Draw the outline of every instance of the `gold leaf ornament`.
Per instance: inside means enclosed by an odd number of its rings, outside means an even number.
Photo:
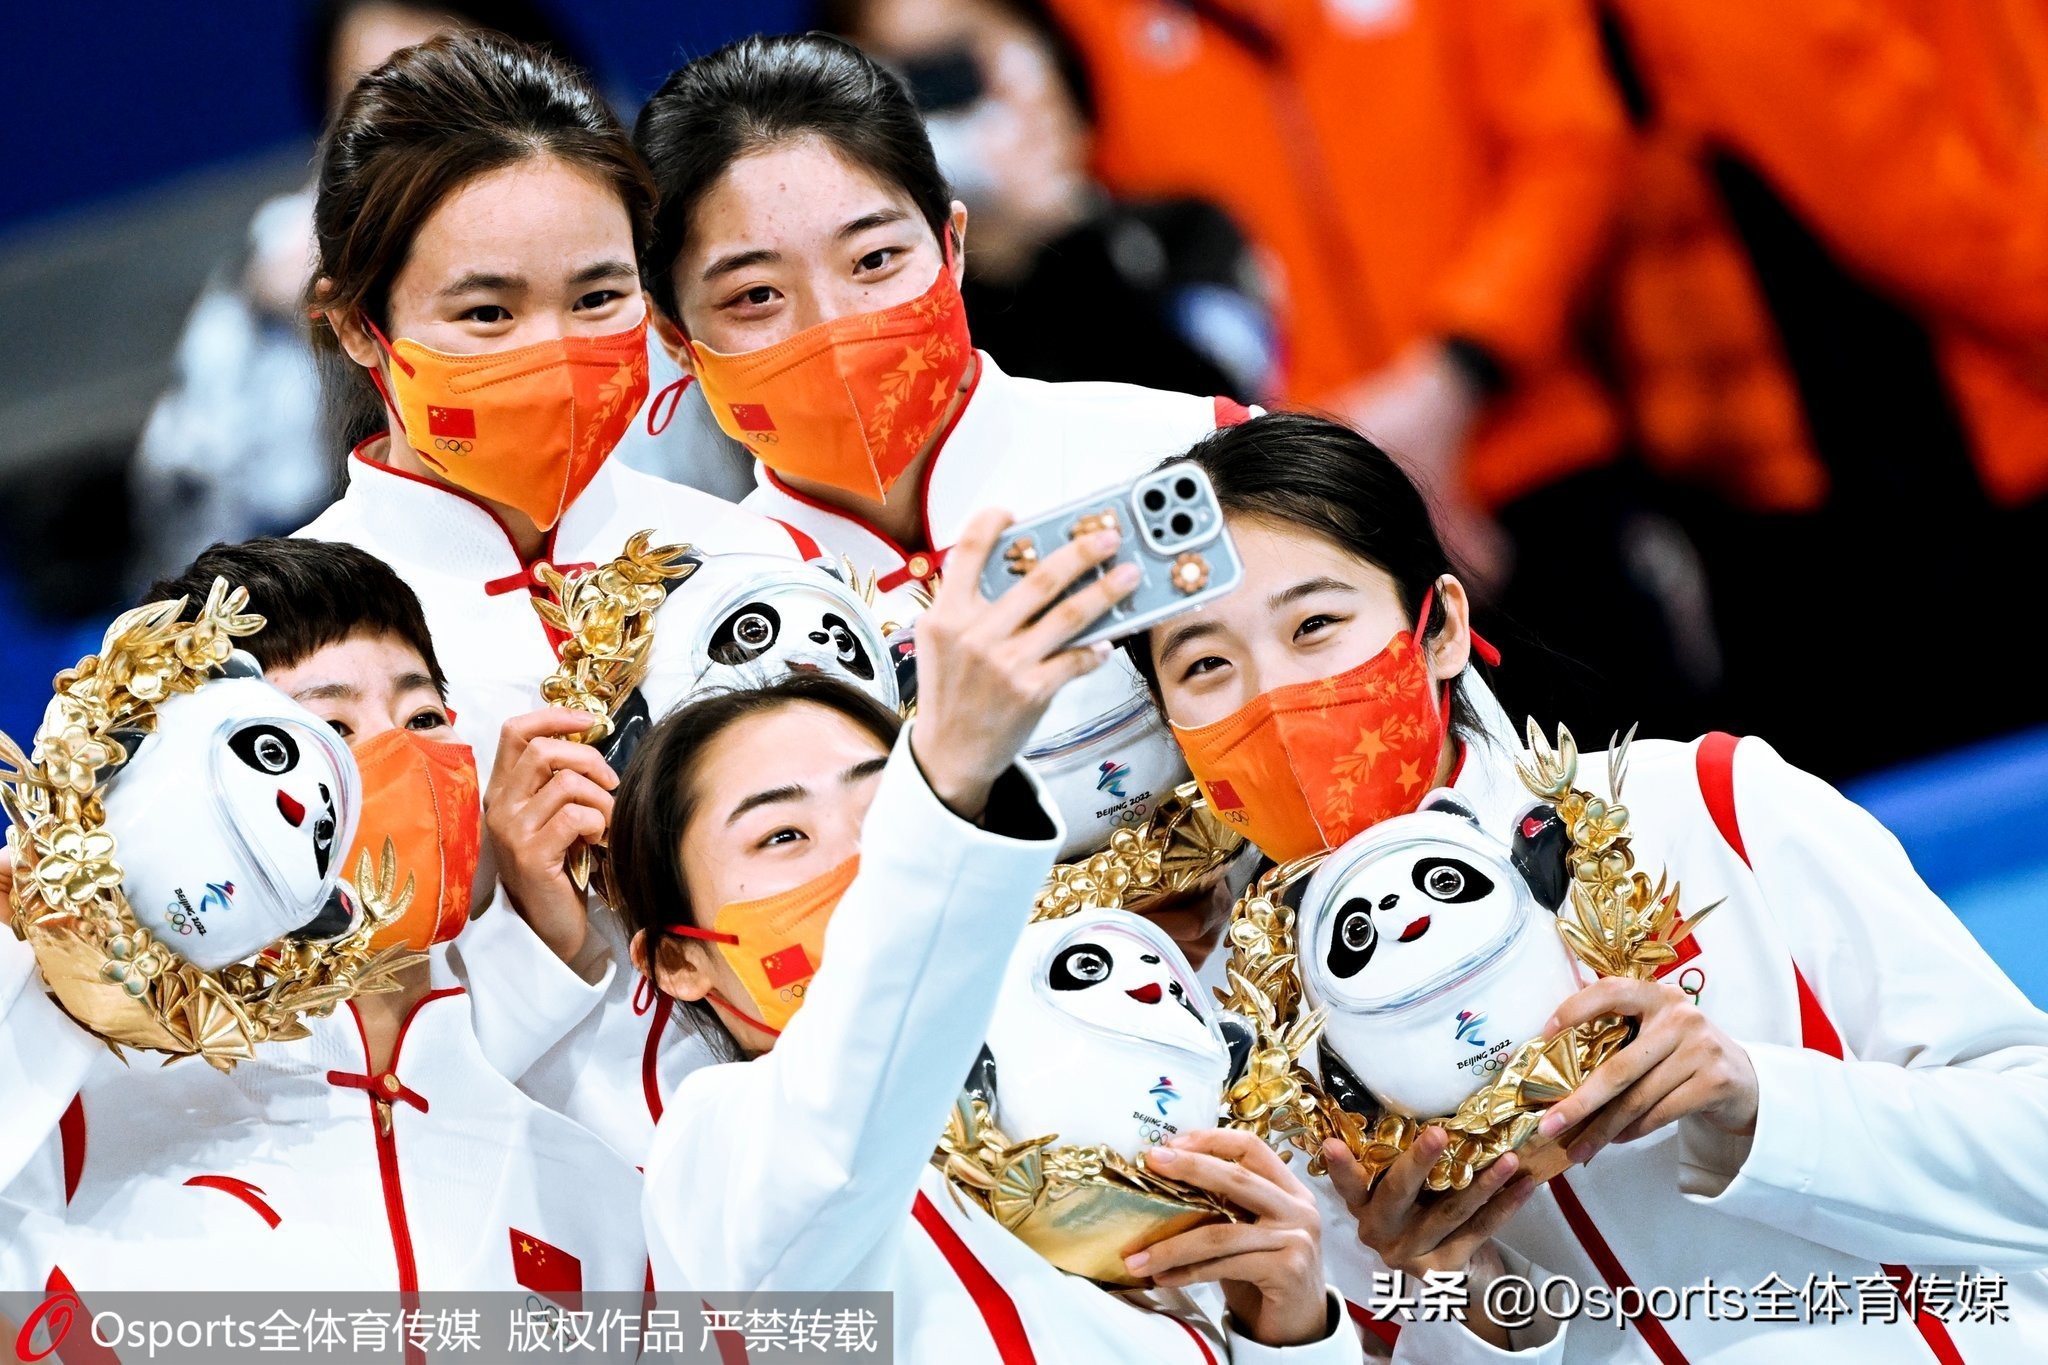
[[[104,828],[103,776],[127,754],[123,737],[154,730],[158,703],[205,686],[233,651],[235,640],[263,629],[263,618],[247,611],[247,591],[217,578],[194,620],[180,621],[187,599],[152,603],[124,613],[109,626],[99,651],[60,673],[30,754],[0,733],[0,804],[12,824],[7,841],[16,861],[14,933],[34,951],[39,973],[60,1007],[119,1054],[127,1048],[202,1058],[223,1072],[249,1057],[260,1042],[306,1036],[303,1014],[325,1014],[350,996],[397,989],[397,974],[422,956],[400,950],[369,951],[370,915],[343,940],[317,945],[281,945],[253,960],[208,973],[177,957],[137,922],[122,890],[123,873],[115,836]]]
[[[651,528],[631,535],[618,558],[592,569],[566,573],[545,562],[534,565],[534,577],[553,597],[531,599],[544,624],[567,637],[557,651],[557,668],[541,682],[541,697],[549,704],[582,711],[592,717],[592,726],[575,738],[594,745],[612,733],[614,714],[645,678],[651,654],[656,616],[669,591],[692,576],[699,563],[688,544],[653,546]],[[570,855],[569,874],[578,888],[587,891],[597,879],[602,894],[602,850],[587,843],[577,845]]]
[[[1370,1185],[1430,1126],[1445,1129],[1451,1140],[1425,1178],[1427,1189],[1459,1190],[1507,1151],[1520,1151],[1525,1171],[1538,1179],[1565,1166],[1564,1149],[1574,1134],[1537,1140],[1541,1115],[1629,1040],[1628,1021],[1607,1015],[1545,1039],[1529,1039],[1509,1055],[1496,1079],[1469,1096],[1454,1114],[1425,1120],[1394,1113],[1368,1117],[1348,1111],[1299,1063],[1285,1077],[1301,1094],[1247,1123],[1272,1141],[1286,1141],[1311,1153],[1310,1172],[1321,1173],[1320,1147],[1330,1137],[1342,1141],[1362,1165]],[[1558,916],[1557,930],[1573,954],[1599,974],[1650,980],[1715,906],[1679,917],[1680,886],[1638,871],[1628,837],[1629,812],[1620,800],[1631,733],[1609,749],[1608,800],[1576,788],[1579,752],[1568,730],[1560,726],[1554,748],[1531,720],[1519,772],[1526,789],[1557,811],[1568,833],[1569,900]],[[1230,991],[1219,993],[1226,1006],[1257,1022],[1262,1038],[1322,1020],[1302,1007],[1293,912],[1280,901],[1286,890],[1321,861],[1319,854],[1265,873],[1235,906],[1228,935]]]

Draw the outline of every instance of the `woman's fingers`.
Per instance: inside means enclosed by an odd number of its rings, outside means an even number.
[[[1262,1286],[1304,1281],[1315,1264],[1315,1256],[1305,1247],[1297,1248],[1299,1233],[1290,1233],[1273,1245],[1253,1245],[1237,1253],[1181,1266],[1154,1276],[1155,1283],[1170,1288],[1202,1283],[1233,1281]],[[1321,1290],[1320,1282],[1312,1287],[1300,1283],[1303,1290]]]
[[[1135,563],[1125,563],[1087,584],[1049,609],[1037,620],[1019,632],[1019,644],[1027,655],[1049,656],[1093,624],[1137,587],[1143,574]]]
[[[1153,1244],[1126,1258],[1125,1265],[1131,1273],[1156,1279],[1184,1267],[1196,1266],[1222,1258],[1276,1249],[1283,1245],[1291,1229],[1252,1223],[1211,1223],[1180,1233]]]
[[[1485,1245],[1501,1231],[1512,1218],[1533,1196],[1538,1185],[1523,1176],[1508,1183],[1489,1198],[1484,1205],[1453,1234],[1440,1243],[1436,1250],[1437,1259],[1451,1264],[1469,1265]]]
[[[506,722],[501,730],[493,772],[492,788],[500,788],[499,775],[510,776],[535,742],[542,739],[555,739],[587,732],[595,722],[588,713],[567,708],[551,707],[514,717]]]
[[[1553,1105],[1538,1125],[1540,1136],[1549,1137],[1568,1131],[1601,1109],[1657,1066],[1671,1053],[1676,1041],[1663,1030],[1646,1027],[1632,1043],[1604,1061],[1570,1094]]]
[[[1148,1148],[1144,1158],[1147,1169],[1215,1193],[1244,1210],[1262,1218],[1297,1219],[1300,1211],[1288,1190],[1239,1163],[1204,1152],[1181,1150],[1171,1147]]]
[[[1427,1208],[1415,1228],[1414,1249],[1426,1254],[1435,1250],[1458,1233],[1519,1171],[1519,1158],[1510,1151],[1483,1170],[1464,1190],[1446,1194]]]
[[[1605,977],[1577,991],[1563,1002],[1542,1031],[1546,1037],[1553,1036],[1566,1028],[1608,1015],[1645,1017],[1674,997],[1682,1000],[1686,997],[1674,988],[1632,978]]]
[[[1304,1200],[1312,1199],[1310,1192],[1288,1164],[1267,1143],[1250,1133],[1238,1129],[1212,1128],[1195,1130],[1174,1136],[1170,1144],[1174,1149],[1201,1152],[1235,1162],[1264,1179]]]
[[[613,795],[578,771],[562,769],[557,771],[529,803],[529,818],[535,826],[544,824],[566,806],[573,804],[588,809],[596,815],[601,833],[611,816],[614,803]]]
[[[1430,1169],[1448,1146],[1448,1133],[1439,1126],[1424,1129],[1406,1151],[1402,1153],[1384,1173],[1365,1205],[1366,1211],[1381,1227],[1399,1227],[1408,1221]]]
[[[1368,1199],[1369,1191],[1363,1167],[1340,1139],[1331,1138],[1325,1141],[1321,1150],[1328,1174],[1340,1197],[1355,1216],[1360,1212]]]
[[[1682,1055],[1667,1051],[1631,1085],[1593,1113],[1585,1128],[1575,1139],[1568,1152],[1571,1161],[1582,1164],[1603,1148],[1620,1132],[1686,1083],[1693,1076],[1693,1069]]]
[[[982,572],[1000,534],[1014,520],[1007,511],[986,507],[970,518],[946,556],[946,569],[930,610],[943,611],[949,618],[957,609],[982,602],[979,585]]]
[[[1666,1094],[1644,1113],[1620,1129],[1611,1140],[1616,1143],[1632,1142],[1708,1105],[1713,1098],[1711,1083],[1695,1076]]]
[[[1043,558],[1030,572],[997,598],[986,610],[985,627],[994,638],[1006,638],[1022,633],[1079,578],[1113,556],[1122,540],[1115,531],[1099,531],[1071,540]],[[1052,637],[1052,642],[1038,651],[1041,658],[1078,631],[1078,626]]]

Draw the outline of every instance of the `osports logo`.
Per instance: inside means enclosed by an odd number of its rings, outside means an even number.
[[[1122,780],[1130,774],[1129,766],[1110,759],[1103,762],[1100,766],[1100,774],[1097,785],[1099,791],[1105,791],[1118,798],[1123,798],[1125,793],[1122,787]]]
[[[1487,1017],[1484,1012],[1460,1011],[1457,1017],[1458,1022],[1454,1038],[1466,1041],[1476,1048],[1484,1048],[1488,1046],[1487,1042],[1478,1035],[1478,1030],[1486,1025]]]
[[[52,1275],[50,1293],[24,1320],[14,1343],[14,1351],[17,1359],[24,1362],[38,1362],[52,1355],[69,1334],[76,1315],[83,1312],[83,1304],[59,1271]],[[48,1344],[39,1350],[33,1347],[32,1340],[39,1327],[45,1331]]]
[[[1169,1077],[1162,1075],[1156,1085],[1152,1087],[1148,1093],[1152,1096],[1161,1117],[1166,1114],[1168,1101],[1176,1101],[1180,1098]]]

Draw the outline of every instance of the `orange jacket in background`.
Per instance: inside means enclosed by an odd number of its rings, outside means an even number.
[[[2048,154],[2042,100],[2048,89],[2048,20],[2021,0],[1804,0],[1794,7],[1760,0],[1604,0],[1619,21],[1651,106],[1614,277],[1615,322],[1632,418],[1646,456],[1666,468],[1715,479],[1758,507],[1810,506],[1824,483],[1754,277],[1701,168],[1721,150],[1750,165],[1843,265],[1919,317],[1930,334],[1987,491],[2011,504],[2048,494]]]
[[[1614,455],[1619,427],[1608,398],[1576,352],[1572,329],[1607,240],[1627,138],[1584,0],[1052,0],[1087,61],[1097,98],[1096,171],[1113,191],[1130,196],[1192,194],[1223,204],[1262,249],[1278,278],[1287,402],[1326,407],[1415,341],[1457,334],[1483,344],[1502,362],[1510,381],[1477,432],[1466,469],[1471,493],[1495,506]]]

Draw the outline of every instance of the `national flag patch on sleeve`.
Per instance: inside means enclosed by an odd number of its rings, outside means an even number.
[[[476,435],[474,410],[430,405],[427,409],[429,436],[463,439],[473,439]]]
[[[580,1259],[538,1237],[514,1228],[508,1228],[515,1280],[519,1285],[540,1294],[573,1311],[580,1309],[582,1274]]]
[[[769,987],[775,989],[808,979],[815,973],[815,968],[803,946],[797,943],[761,958],[761,966]]]

